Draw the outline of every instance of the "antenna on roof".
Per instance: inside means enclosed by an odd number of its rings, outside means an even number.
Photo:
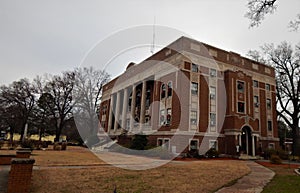
[[[151,54],[154,54],[155,44],[155,29],[156,17],[154,16],[153,32],[152,42],[150,50]]]

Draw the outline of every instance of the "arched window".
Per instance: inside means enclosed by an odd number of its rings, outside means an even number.
[[[172,96],[172,82],[168,82],[168,97]]]
[[[165,98],[166,94],[166,85],[164,84],[162,84],[161,89],[161,97],[162,99]]]

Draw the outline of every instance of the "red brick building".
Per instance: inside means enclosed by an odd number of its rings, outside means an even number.
[[[103,96],[101,105],[100,118],[101,125],[104,130],[111,138],[115,138],[124,133],[129,137],[137,133],[143,133],[148,135],[149,143],[156,146],[164,145],[171,151],[175,153],[186,152],[190,150],[195,150],[202,154],[210,148],[215,148],[221,153],[235,155],[240,152],[250,155],[257,155],[267,148],[279,148],[279,140],[277,134],[276,105],[275,98],[275,74],[273,68],[241,56],[235,53],[222,50],[186,37],[182,37],[169,45],[139,64],[130,63],[125,72],[105,85],[103,89]]]

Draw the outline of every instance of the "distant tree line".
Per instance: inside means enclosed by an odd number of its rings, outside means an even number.
[[[98,125],[94,123],[99,121],[96,113],[99,109],[99,104],[101,100],[102,88],[105,83],[110,79],[110,75],[106,72],[102,70],[97,70],[91,67],[89,68],[85,67],[83,68],[77,68],[71,71],[65,71],[58,75],[50,75],[38,76],[31,81],[25,78],[15,81],[8,85],[2,85],[0,88],[0,129],[10,133],[10,141],[12,142],[14,133],[19,133],[21,141],[25,133],[25,128],[28,127],[28,133],[33,134],[39,134],[40,138],[46,133],[50,135],[55,135],[55,141],[59,140],[62,133],[67,134],[71,137],[79,138],[74,119],[74,112],[83,119],[79,121],[84,121],[91,124],[85,124],[87,132],[96,132]]]

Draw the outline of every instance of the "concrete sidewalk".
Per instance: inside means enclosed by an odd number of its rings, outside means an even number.
[[[1,165],[0,168],[0,193],[6,193],[7,191],[7,186],[9,173],[10,169],[10,165]]]
[[[252,171],[247,175],[238,180],[234,185],[227,187],[225,187],[217,191],[216,193],[258,193],[262,192],[263,189],[266,184],[274,177],[275,173],[269,169],[264,167],[257,163],[253,161],[247,161],[247,165],[250,169]]]

